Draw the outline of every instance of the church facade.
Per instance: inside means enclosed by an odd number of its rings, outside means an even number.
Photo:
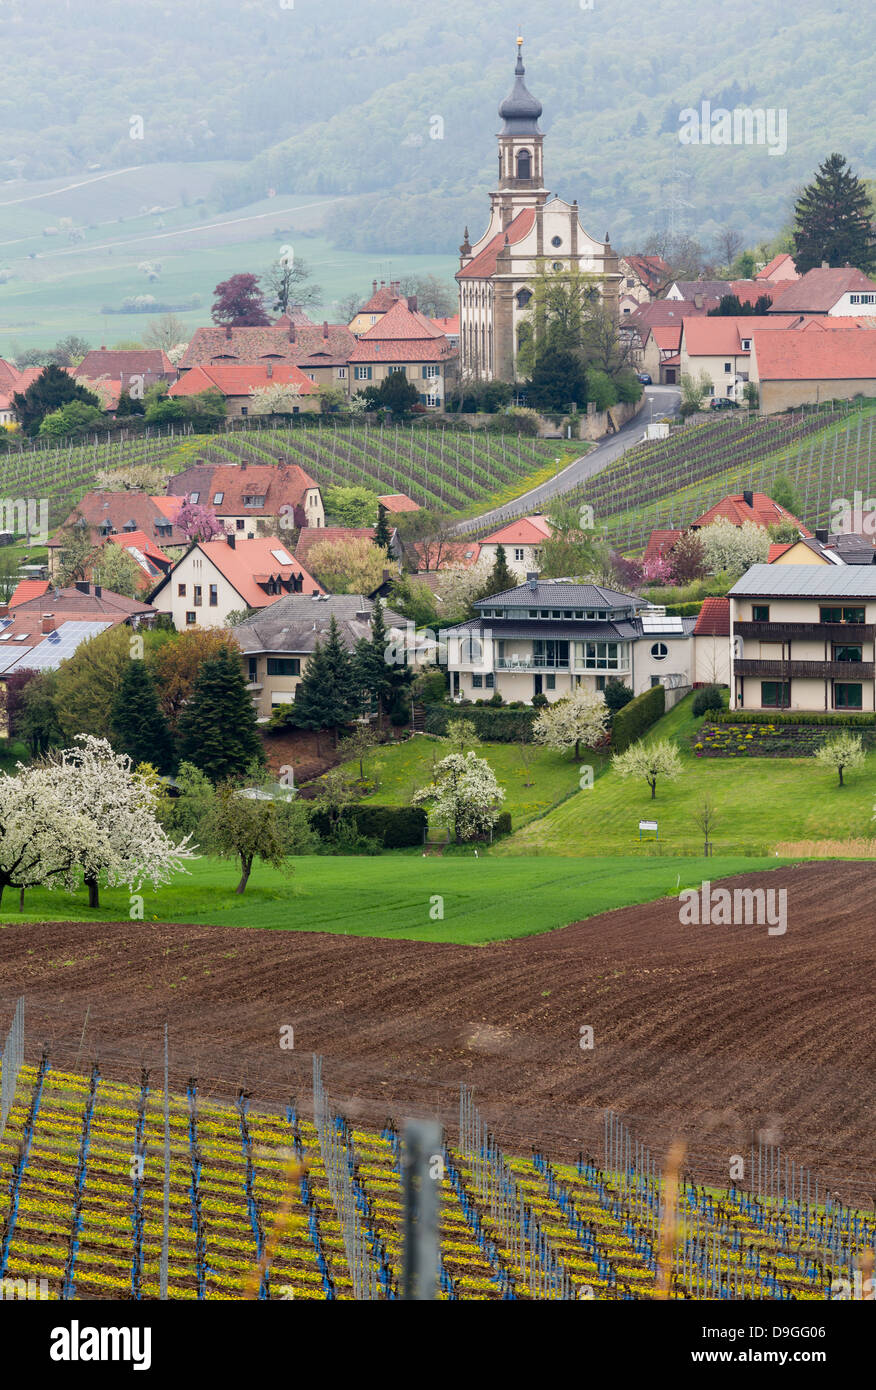
[[[608,240],[597,242],[581,225],[577,200],[570,204],[550,194],[544,185],[543,136],[538,124],[543,108],[525,86],[522,41],[518,38],[518,54],[513,88],[498,110],[503,126],[499,134],[499,175],[497,188],[492,194],[489,226],[478,241],[470,245],[467,227],[460,251],[460,268],[456,275],[460,300],[460,364],[462,375],[470,380],[518,381],[517,355],[522,326],[526,323],[534,279],[545,269],[556,273],[576,271],[596,277],[602,302],[616,319],[621,276],[618,258]]]

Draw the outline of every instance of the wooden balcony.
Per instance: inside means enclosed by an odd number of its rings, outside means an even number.
[[[876,624],[856,624],[784,623],[737,621],[734,626],[734,634],[744,639],[758,639],[766,641],[780,641],[811,640],[852,644],[876,640]]]
[[[738,677],[753,676],[768,680],[786,681],[792,679],[836,679],[856,682],[876,679],[876,662],[772,660],[755,658],[751,659],[737,659],[734,663],[734,672]]]

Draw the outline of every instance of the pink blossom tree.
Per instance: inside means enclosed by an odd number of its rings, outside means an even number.
[[[208,541],[225,534],[225,529],[213,511],[201,504],[192,502],[190,496],[186,495],[183,499],[179,510],[174,519],[174,524],[185,534],[187,541]]]

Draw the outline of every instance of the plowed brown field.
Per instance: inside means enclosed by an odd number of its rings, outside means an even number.
[[[141,1063],[159,1070],[164,1020],[169,1024],[172,1071],[178,1082],[196,1074],[203,1088],[232,1099],[237,1083],[253,1091],[253,1103],[279,1104],[295,1094],[306,1108],[312,1050],[324,1054],[326,1084],[350,1117],[373,1122],[415,1111],[436,1113],[453,1128],[459,1081],[474,1085],[477,1102],[507,1150],[535,1143],[559,1158],[600,1144],[603,1107],[612,1107],[659,1155],[674,1133],[687,1136],[691,1167],[702,1176],[726,1178],[730,1153],[747,1151],[753,1130],[769,1126],[790,1155],[811,1166],[849,1198],[870,1201],[876,1186],[874,1002],[876,998],[876,917],[872,863],[810,864],[726,881],[732,886],[787,888],[789,925],[785,936],[768,936],[766,926],[681,926],[674,900],[616,911],[547,935],[479,948],[333,936],[138,923],[15,925],[0,930],[0,993],[5,1007],[21,992],[27,996],[27,1057],[33,1059],[43,1037],[57,1066],[99,1059],[105,1074],[137,1080]],[[294,1026],[294,1051],[280,1048],[281,1026]],[[594,1029],[594,1048],[581,1048],[582,1026]]]

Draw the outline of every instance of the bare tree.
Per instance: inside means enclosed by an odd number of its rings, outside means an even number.
[[[744,245],[744,238],[741,232],[734,228],[725,225],[717,233],[715,237],[715,244],[719,262],[728,269],[732,266]]]
[[[186,341],[189,335],[184,323],[173,313],[166,313],[151,321],[142,335],[142,342],[149,348],[156,348],[166,352],[171,348],[180,343]]]
[[[704,857],[711,857],[713,846],[711,840],[712,834],[717,823],[717,810],[714,804],[707,796],[694,810],[693,817],[696,824],[702,832],[704,837]]]
[[[301,258],[282,254],[269,268],[262,278],[264,287],[272,301],[274,311],[283,314],[288,313],[290,305],[311,306],[322,301],[323,291],[320,286],[310,283],[310,271],[305,261]]]

